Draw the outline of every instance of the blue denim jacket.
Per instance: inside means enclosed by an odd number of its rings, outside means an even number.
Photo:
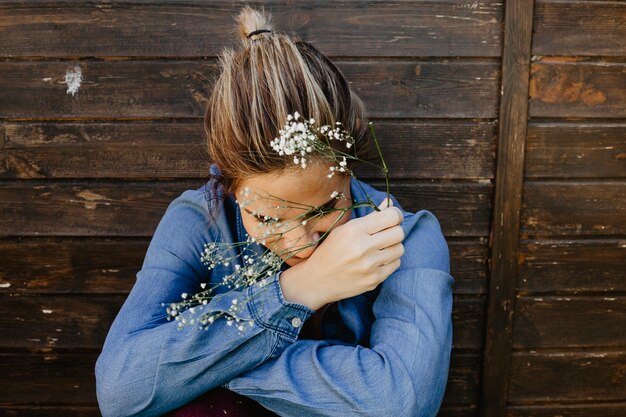
[[[191,326],[178,330],[178,321],[168,321],[162,303],[179,302],[182,293],[198,293],[202,282],[218,283],[224,275],[233,272],[234,265],[220,266],[209,272],[199,259],[204,244],[212,241],[243,242],[247,237],[234,196],[225,193],[217,178],[213,177],[204,187],[184,192],[169,205],[154,234],[135,284],[111,326],[95,368],[98,401],[103,417],[140,416],[158,416],[180,407],[213,388],[220,386],[251,398],[281,416],[433,416],[437,414],[446,386],[452,339],[451,311],[453,278],[449,273],[448,248],[436,217],[424,209],[414,214],[405,212],[393,197],[394,205],[404,212],[405,250],[400,267],[373,291],[338,302],[338,313],[346,330],[340,335],[331,328],[324,328],[325,340],[298,340],[302,324],[316,312],[303,305],[287,302],[283,296],[279,282],[280,271],[267,278],[265,286],[251,286],[215,297],[207,306],[214,311],[226,311],[235,297],[250,298],[240,315],[253,324],[241,333],[220,318],[203,331]],[[386,194],[352,177],[351,190],[354,201],[367,201],[361,186],[377,205],[383,201]],[[352,218],[364,217],[374,209],[367,207],[352,209]],[[219,175],[218,166],[212,165],[211,172]]]

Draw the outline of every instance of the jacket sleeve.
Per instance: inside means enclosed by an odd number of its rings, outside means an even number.
[[[101,353],[95,366],[97,400],[103,417],[144,416],[158,416],[180,407],[193,399],[267,360],[297,339],[301,326],[295,327],[292,323],[303,323],[315,312],[303,305],[286,302],[280,289],[277,273],[265,280],[263,286],[251,286],[238,291],[232,290],[222,297],[216,297],[206,307],[207,311],[228,311],[234,299],[249,300],[237,315],[246,328],[241,332],[223,318],[217,320],[204,331],[195,326],[188,326],[179,331],[177,320],[168,321],[166,311],[162,304],[180,301],[182,292],[193,294],[201,290],[200,283],[209,281],[209,273],[200,258],[204,243],[214,241],[215,230],[209,222],[208,210],[200,192],[189,190],[171,203],[156,229],[135,284],[110,328]],[[185,311],[182,315],[191,320],[191,312]]]
[[[282,416],[435,416],[441,404],[446,385],[451,350],[452,332],[451,318],[453,277],[449,273],[449,253],[438,222],[432,213],[424,210],[405,218],[402,225],[405,230],[405,253],[401,259],[402,265],[381,284],[380,292],[373,305],[374,321],[371,331],[369,348],[358,346],[332,345],[325,341],[303,340],[294,343],[258,367],[231,380],[226,386],[231,390],[249,397]]]

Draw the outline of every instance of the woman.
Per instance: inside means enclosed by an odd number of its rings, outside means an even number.
[[[214,87],[205,118],[209,154],[213,161],[210,181],[200,189],[186,191],[171,203],[155,232],[134,287],[112,325],[96,365],[97,397],[103,416],[159,416],[177,409],[192,416],[200,401],[204,401],[203,412],[224,415],[219,406],[207,407],[208,402],[228,398],[247,398],[281,416],[431,416],[437,414],[446,385],[452,337],[451,320],[452,292],[448,250],[436,217],[425,209],[414,214],[404,212],[393,197],[385,202],[386,194],[344,174],[328,175],[328,160],[313,157],[306,169],[294,168],[292,161],[271,151],[268,139],[276,137],[283,120],[295,110],[321,124],[343,123],[355,138],[354,157],[368,150],[364,107],[340,71],[311,44],[294,41],[274,31],[267,14],[244,6],[237,19],[244,46],[240,52],[225,51],[220,60],[222,72]],[[236,266],[224,263],[208,271],[199,258],[207,242],[235,243],[245,241],[255,236],[257,251],[268,249],[283,259],[282,269],[256,285],[230,289],[217,286]],[[162,305],[176,300],[184,293],[195,294],[208,282],[216,285],[216,296],[205,306],[209,311],[226,312],[242,297],[249,301],[237,312],[246,327],[244,332],[236,331],[227,319],[218,319],[201,331],[188,327],[179,332],[179,323],[167,319]],[[299,221],[296,226],[264,239],[262,232],[268,219],[301,218],[313,212],[320,213],[313,222]],[[272,204],[262,198],[248,198],[250,191],[253,196],[269,196],[295,203],[289,207]],[[358,202],[374,201],[376,208]]]

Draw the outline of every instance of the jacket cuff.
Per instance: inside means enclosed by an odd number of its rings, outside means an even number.
[[[247,305],[252,316],[257,323],[261,326],[275,331],[292,342],[296,341],[305,321],[316,312],[303,304],[286,302],[279,281],[280,274],[284,271],[278,271],[270,277],[264,279],[252,285],[247,288]]]

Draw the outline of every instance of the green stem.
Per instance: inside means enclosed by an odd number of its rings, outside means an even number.
[[[389,180],[388,171],[389,173],[388,167],[387,167],[382,154],[373,126],[373,122],[369,122],[370,129],[372,133],[376,147],[380,157],[383,167],[382,171],[385,177],[387,198],[389,199],[390,190],[389,187]]]

